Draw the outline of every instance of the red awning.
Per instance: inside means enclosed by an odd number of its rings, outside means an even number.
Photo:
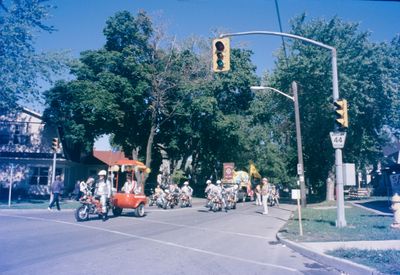
[[[121,159],[117,161],[113,164],[118,165],[135,166],[145,166],[145,164],[141,162],[136,160],[125,159]]]

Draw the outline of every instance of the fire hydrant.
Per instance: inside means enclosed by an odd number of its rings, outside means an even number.
[[[395,194],[392,198],[392,202],[391,209],[393,210],[394,214],[394,221],[391,225],[391,229],[392,228],[400,229],[400,196],[397,194]]]

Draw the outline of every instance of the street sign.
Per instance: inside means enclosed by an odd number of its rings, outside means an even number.
[[[346,138],[346,132],[330,132],[330,136],[333,148],[338,149],[342,149],[344,146]]]
[[[302,164],[297,164],[297,174],[299,175],[303,174],[303,168]]]
[[[224,179],[225,180],[232,180],[233,178],[234,167],[234,163],[223,163]]]
[[[301,197],[300,193],[300,189],[292,189],[291,196],[292,199],[300,199]]]

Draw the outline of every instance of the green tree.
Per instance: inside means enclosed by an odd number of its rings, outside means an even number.
[[[35,33],[41,31],[52,32],[56,29],[43,23],[48,16],[51,6],[44,3],[48,1],[30,0],[0,0],[0,99],[0,114],[15,110],[20,103],[28,102],[32,98],[37,100],[39,95],[36,83],[38,79],[43,78],[45,81],[50,79],[51,72],[62,70],[66,61],[63,54],[51,53],[37,53],[34,48]]]
[[[367,164],[375,162],[380,155],[381,148],[385,141],[381,134],[383,126],[387,124],[393,112],[392,105],[392,99],[396,92],[394,86],[388,85],[387,79],[398,81],[398,76],[390,74],[390,68],[396,65],[388,56],[394,52],[385,44],[376,44],[369,41],[369,33],[359,31],[358,24],[345,22],[336,17],[328,21],[318,20],[307,21],[304,15],[293,19],[291,33],[316,40],[336,48],[338,53],[339,87],[340,97],[349,100],[349,116],[350,124],[344,152],[344,162],[355,162],[358,169],[363,167]],[[312,188],[322,195],[324,191],[325,180],[334,163],[334,154],[329,137],[329,132],[333,130],[334,112],[332,101],[331,56],[329,51],[295,40],[289,40],[288,45],[289,59],[285,59],[282,51],[278,58],[276,69],[267,84],[286,91],[293,80],[299,82],[299,97],[303,139],[305,168],[306,175]],[[286,99],[275,97],[280,107],[277,112],[288,114],[293,114],[293,109],[283,101]],[[295,139],[290,137],[291,145],[295,147]],[[291,166],[296,168],[293,157]],[[296,137],[292,131],[289,136]],[[292,118],[288,123],[293,123]],[[295,127],[289,127],[294,131]]]
[[[147,76],[150,70],[148,65],[151,61],[151,50],[145,40],[149,40],[151,33],[151,23],[144,12],[140,12],[135,19],[129,12],[123,11],[108,19],[104,31],[106,38],[106,43],[104,48],[97,50],[89,50],[81,53],[79,61],[75,63],[71,69],[71,73],[76,76],[76,80],[56,83],[55,87],[45,93],[48,108],[44,111],[46,120],[61,127],[64,134],[62,138],[64,143],[69,145],[66,149],[79,159],[80,151],[90,152],[95,139],[103,134],[113,134],[114,142],[120,145],[129,156],[132,149],[146,146],[143,138],[148,132],[148,112],[146,103],[149,97],[149,82]]]

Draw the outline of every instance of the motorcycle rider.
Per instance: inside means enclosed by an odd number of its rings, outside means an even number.
[[[181,189],[182,193],[188,197],[189,202],[189,206],[193,205],[192,204],[192,199],[193,189],[189,186],[189,182],[185,180],[184,185]]]
[[[95,194],[100,197],[100,202],[102,206],[102,219],[104,222],[107,218],[107,200],[110,199],[111,195],[111,185],[110,181],[106,179],[107,172],[105,170],[101,170],[98,174],[99,178],[96,188]]]
[[[176,183],[174,183],[170,185],[170,191],[172,196],[173,196],[175,206],[176,205],[178,205],[180,193],[181,193],[181,190]]]
[[[205,189],[205,193],[207,198],[207,201],[205,207],[210,207],[210,200],[211,196],[210,195],[212,194],[216,187],[212,182],[211,180],[207,180],[206,183],[207,185]]]
[[[274,205],[276,204],[279,208],[279,191],[276,187],[275,185],[272,185],[270,192],[271,198],[271,204]]]
[[[215,190],[218,197],[222,202],[222,208],[226,210],[224,211],[227,212],[227,207],[225,199],[225,191],[223,186],[221,180],[217,180],[217,184]]]

